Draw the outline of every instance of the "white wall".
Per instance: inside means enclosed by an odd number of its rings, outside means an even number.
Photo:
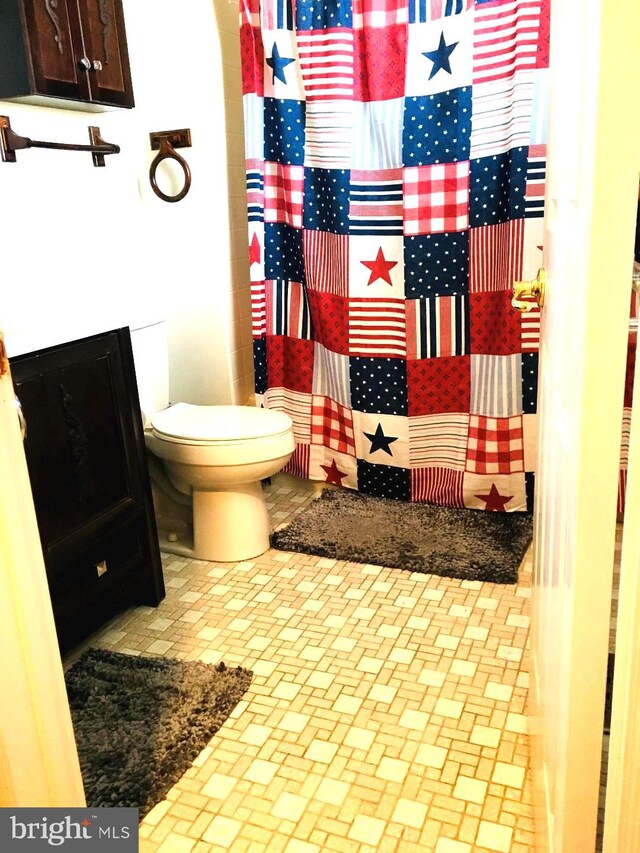
[[[236,2],[193,0],[178,7],[167,0],[123,0],[136,105],[135,109],[94,113],[27,106],[0,100],[0,114],[9,115],[14,132],[37,139],[88,143],[88,125],[98,125],[105,140],[121,145],[122,154],[109,156],[105,169],[94,168],[90,154],[36,150],[18,152],[16,164],[0,163],[0,315],[10,356],[126,324],[133,328],[168,319],[171,400],[199,403],[245,402],[251,390],[250,334],[237,13]],[[150,131],[191,127],[193,147],[181,151],[191,168],[194,183],[184,201],[170,205],[154,196],[148,181]],[[162,187],[170,191],[172,175],[158,174]]]

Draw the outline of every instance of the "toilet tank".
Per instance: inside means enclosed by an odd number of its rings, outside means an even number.
[[[169,371],[167,325],[166,321],[160,321],[130,329],[140,404],[145,428],[149,426],[151,419],[156,412],[166,408],[169,404]]]

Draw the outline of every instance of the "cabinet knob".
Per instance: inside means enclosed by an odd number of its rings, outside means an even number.
[[[89,71],[92,67],[92,64],[88,57],[84,56],[85,57],[81,57],[78,61],[79,66],[85,70]]]
[[[92,64],[93,70],[96,71],[102,71],[103,68],[102,63],[100,60],[94,60]]]

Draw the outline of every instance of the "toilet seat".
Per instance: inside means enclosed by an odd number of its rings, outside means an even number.
[[[161,440],[177,444],[192,445],[221,445],[230,446],[283,437],[290,433],[292,423],[288,415],[278,411],[247,406],[210,406],[178,403],[158,413],[151,419],[152,432]]]

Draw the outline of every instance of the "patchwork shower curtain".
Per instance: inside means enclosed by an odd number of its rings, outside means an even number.
[[[293,418],[297,447],[287,470],[301,477],[321,480],[378,496],[497,511],[525,510],[533,492],[539,324],[539,310],[520,315],[510,305],[513,280],[534,277],[542,262],[548,51],[548,0],[241,0],[241,39],[255,376],[259,403],[287,412]]]

